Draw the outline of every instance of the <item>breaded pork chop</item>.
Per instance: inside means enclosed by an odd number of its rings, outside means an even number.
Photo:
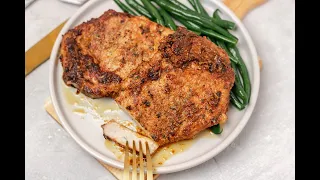
[[[63,37],[60,50],[60,59],[64,71],[63,75],[63,79],[65,83],[79,89],[77,90],[92,98],[98,98],[112,96],[117,93],[121,86],[121,82],[127,77],[129,73],[137,68],[143,61],[149,61],[158,50],[159,43],[162,38],[173,32],[173,31],[153,22],[142,16],[134,16],[124,13],[119,13],[113,10],[108,10],[101,16],[84,23],[68,31]]]
[[[63,79],[67,85],[73,86],[86,95],[93,98],[112,97],[137,121],[160,146],[182,140],[192,138],[201,131],[216,124],[226,121],[230,91],[234,82],[234,73],[230,65],[230,61],[226,52],[207,39],[180,27],[175,32],[167,28],[157,24],[143,17],[133,16],[123,13],[119,13],[109,9],[101,16],[80,25],[69,31],[63,36],[60,59],[63,67]]]
[[[226,120],[229,101],[229,94],[234,82],[234,73],[230,65],[230,60],[225,52],[210,41],[204,37],[201,37],[183,28],[179,28],[174,34],[169,35],[163,39],[158,49],[158,53],[153,56],[153,58],[146,63],[141,64],[123,83],[122,90],[115,99],[118,103],[130,113],[132,117],[142,125],[153,139],[161,146],[165,144],[193,138],[198,133],[203,130]]]

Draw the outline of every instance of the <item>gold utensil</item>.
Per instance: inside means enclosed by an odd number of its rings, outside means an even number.
[[[129,148],[128,141],[126,142],[125,153],[124,167],[123,176],[123,180],[130,180],[130,167],[129,152]],[[149,146],[147,142],[146,142],[145,146],[146,152],[147,175],[147,180],[151,180],[153,179],[152,160],[151,158]],[[143,154],[143,150],[141,141],[139,141],[139,150],[138,148],[139,154],[139,180],[144,180],[145,178],[145,174],[144,176],[145,171]],[[133,141],[132,160],[132,167],[131,180],[137,180],[137,164],[136,149],[136,145],[135,141]]]
[[[26,50],[25,57],[25,77],[37,67],[44,62],[49,58],[54,44],[57,37],[62,28],[65,24],[68,21],[66,20],[53,30],[47,35],[38,42],[27,51]]]
[[[54,109],[51,99],[48,97],[46,101],[44,106],[49,115],[57,122],[61,125],[61,123]],[[116,179],[121,180],[122,180],[123,172],[123,170],[118,169],[108,165],[99,160],[98,161],[99,163],[110,172],[113,174]],[[158,178],[159,176],[159,174],[154,174],[153,177],[154,180]],[[144,179],[145,180],[146,180],[146,175]]]

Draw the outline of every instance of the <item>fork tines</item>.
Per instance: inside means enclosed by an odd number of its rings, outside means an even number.
[[[147,180],[152,180],[153,178],[152,162],[148,142],[145,142],[146,158],[146,162]],[[130,180],[130,169],[129,150],[129,144],[127,140],[125,150],[124,169],[123,174],[123,180]],[[139,180],[145,180],[145,171],[143,153],[143,149],[141,141],[139,141],[139,149],[138,147],[139,155]],[[137,168],[136,145],[135,141],[133,141],[132,152],[132,168],[131,179],[133,180],[137,180]]]

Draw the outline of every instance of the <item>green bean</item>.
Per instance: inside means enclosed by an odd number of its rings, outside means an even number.
[[[188,0],[190,3],[198,13],[209,18],[210,17],[206,10],[204,8],[201,4],[199,0]],[[226,20],[221,20],[220,18],[220,21],[214,20],[213,22],[222,27],[229,29],[234,29],[235,25],[234,23]],[[176,0],[170,0],[171,3],[176,5],[182,9],[190,11],[192,11],[192,10],[183,4]]]
[[[188,0],[188,1],[192,6],[195,10],[196,9],[195,6],[195,2],[192,0]]]
[[[136,13],[124,4],[120,1],[118,0],[114,0],[115,2],[123,11],[132,15],[137,16],[137,13]]]
[[[171,13],[173,17],[174,18],[182,24],[188,29],[194,31],[200,32],[205,35],[208,36],[227,42],[231,44],[236,44],[236,41],[233,40],[215,32],[209,29],[203,28],[194,23],[187,21],[183,19],[177,14],[173,12],[171,12]],[[235,63],[239,63],[234,59],[230,59],[235,61]]]
[[[242,78],[244,90],[246,92],[247,96],[248,97],[246,102],[243,103],[248,104],[250,100],[251,94],[251,85],[248,71],[246,66],[243,60],[237,47],[233,46],[235,45],[228,44],[228,51],[237,59],[239,63],[237,65],[240,67],[238,68]],[[213,18],[216,19],[221,19],[221,18],[218,13],[219,9],[217,9],[213,14]]]
[[[193,11],[191,9],[183,4],[177,0],[170,0],[171,3],[181,8],[181,9]]]
[[[210,18],[209,14],[207,12],[203,7],[199,1],[200,0],[188,0],[190,3],[198,13],[209,18]],[[221,20],[221,18],[219,22],[219,20],[213,20],[213,23],[215,23],[220,26],[224,28],[230,29],[234,29],[235,28],[235,24],[232,22],[225,20]],[[182,9],[192,11],[192,10],[178,1],[176,0],[170,0],[170,2],[178,6]]]
[[[225,44],[226,43],[224,43],[221,41],[217,40],[216,43],[218,46],[225,50],[228,55],[230,60],[231,60],[237,64],[239,63],[237,59],[229,52]]]
[[[237,64],[239,63],[237,59],[228,51],[226,46],[225,45],[222,41],[217,40],[216,43],[217,45],[225,50],[229,57],[229,59]]]
[[[220,25],[220,26],[225,28],[227,29],[234,30],[236,28],[236,24],[234,22],[226,20],[221,19],[221,18],[218,13],[221,10],[217,9],[216,9],[213,14],[212,19],[211,18],[212,22],[213,22]]]
[[[218,125],[215,125],[210,128],[213,133],[216,134],[221,134],[223,130],[220,126],[220,124],[216,124]]]
[[[144,5],[144,6],[149,12],[156,20],[157,23],[163,25],[164,27],[164,23],[163,19],[155,6],[148,0],[141,0],[141,1]]]
[[[212,19],[216,19],[221,20],[221,18],[218,13],[219,13],[220,10],[218,9],[217,8],[214,12],[212,17],[214,18]]]
[[[239,97],[243,100],[243,103],[245,106],[248,101],[248,96],[244,89],[242,85],[241,80],[238,73],[236,64],[232,61],[231,60],[231,65],[234,71],[235,75],[235,80],[233,88],[234,90],[235,95]],[[230,58],[230,60],[232,56],[234,58],[231,54],[228,49],[222,41],[218,40],[217,41],[217,45],[222,48],[226,51]]]
[[[162,16],[164,20],[165,24],[165,26],[166,26],[175,31],[177,28],[176,24],[175,23],[172,19],[171,17],[164,9],[160,8],[159,11],[159,12]]]
[[[209,17],[209,15],[205,10],[199,1],[200,0],[188,0],[191,5],[193,6],[194,10],[195,10],[200,14],[205,15],[203,16]]]
[[[195,5],[195,9],[196,11],[204,16],[210,17],[209,16],[209,15],[201,4],[199,0],[193,0]]]
[[[235,95],[239,97],[243,100],[243,104],[246,105],[248,101],[248,96],[242,85],[241,80],[238,73],[236,64],[235,63],[231,61],[231,65],[234,70],[235,74],[235,80],[233,88],[234,90]],[[227,47],[225,46],[224,42],[222,42],[219,40],[217,40],[217,45],[222,48],[226,51],[230,58],[231,60],[231,57],[235,58],[231,54]]]
[[[234,30],[236,26],[235,23],[227,20],[211,19],[212,22],[220,26],[221,27],[222,27],[226,29]]]
[[[244,89],[242,85],[241,80],[239,76],[238,70],[235,63],[233,62],[231,62],[231,65],[234,71],[235,75],[235,80],[233,88],[235,95],[238,96],[242,101],[245,106],[248,101],[248,96]]]
[[[217,44],[216,41],[216,39],[211,37],[208,38],[214,43]]]
[[[235,81],[238,82],[240,87],[243,88],[242,82],[237,68],[236,64],[231,61],[231,65],[234,70],[235,76]]]
[[[237,109],[242,110],[246,107],[239,101],[239,100],[235,95],[232,90],[230,93],[230,101]]]
[[[211,18],[211,21],[216,24],[223,28],[228,29],[235,29],[235,23],[232,22],[227,20],[217,19]],[[193,6],[196,11],[203,16],[210,18],[209,14],[207,12],[201,4],[199,0],[189,0],[189,1]]]
[[[152,19],[153,18],[149,12],[141,5],[136,1],[134,0],[125,0],[129,6],[144,16],[150,19]]]
[[[248,98],[247,102],[245,103],[247,104],[249,103],[251,94],[251,85],[248,71],[246,66],[243,60],[237,47],[233,46],[229,44],[228,47],[229,51],[233,54],[234,57],[236,57],[239,63],[238,64],[239,71],[242,77],[244,89],[247,94]]]
[[[189,11],[182,9],[166,0],[159,0],[155,1],[159,6],[165,9],[169,12],[171,13],[174,12],[180,15],[180,17],[184,19],[195,23],[201,26],[203,26],[207,28],[212,29],[217,32],[232,40],[237,42],[239,40],[238,39],[227,31],[216,24],[211,22],[211,19],[207,17],[205,17],[193,11]]]

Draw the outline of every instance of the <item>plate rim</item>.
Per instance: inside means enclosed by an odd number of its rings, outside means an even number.
[[[208,0],[213,2],[219,9],[221,9],[233,19],[239,28],[241,28],[243,32],[243,36],[248,45],[250,53],[249,53],[253,60],[253,75],[252,73],[253,81],[251,84],[254,84],[253,90],[251,96],[250,105],[246,107],[246,111],[236,127],[219,145],[206,153],[194,159],[178,164],[171,165],[165,166],[160,166],[156,168],[156,173],[161,174],[171,173],[180,171],[188,169],[194,167],[207,161],[214,157],[222,151],[233,142],[236,137],[240,134],[245,126],[249,120],[256,105],[258,97],[260,85],[260,72],[257,52],[251,37],[248,32],[244,25],[238,17],[225,5],[221,2],[216,0]],[[100,0],[91,0],[86,3],[76,11],[66,23],[60,32],[56,40],[50,55],[49,80],[49,86],[50,96],[55,110],[64,128],[69,134],[77,143],[81,147],[94,157],[104,162],[109,165],[119,169],[123,169],[123,165],[116,161],[103,155],[95,150],[83,141],[66,121],[59,107],[57,102],[56,93],[54,89],[55,68],[59,61],[57,58],[58,53],[63,34],[68,30],[76,18],[93,4],[98,2]]]

